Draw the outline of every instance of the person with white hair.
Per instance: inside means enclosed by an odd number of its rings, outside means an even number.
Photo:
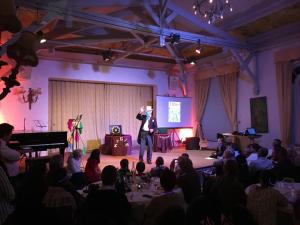
[[[152,159],[153,141],[153,136],[157,129],[157,122],[156,118],[152,116],[153,108],[150,106],[145,106],[147,107],[142,107],[140,111],[137,115],[136,118],[141,121],[142,121],[139,131],[138,138],[138,143],[140,144],[139,161],[143,161],[144,153],[145,149],[148,144],[147,155],[147,164],[151,164]]]

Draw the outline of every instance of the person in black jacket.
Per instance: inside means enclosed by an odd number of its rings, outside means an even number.
[[[145,106],[147,107],[142,107],[140,112],[138,113],[136,117],[137,119],[142,121],[139,131],[138,138],[138,142],[140,145],[139,161],[143,161],[144,154],[145,148],[146,150],[146,145],[148,145],[147,154],[147,164],[151,164],[152,157],[153,141],[153,136],[157,129],[157,123],[156,118],[152,116],[152,112],[153,110],[151,106]]]

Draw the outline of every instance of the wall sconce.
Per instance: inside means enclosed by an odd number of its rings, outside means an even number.
[[[28,103],[29,105],[29,110],[31,110],[32,104],[37,102],[38,98],[38,97],[42,92],[41,93],[41,88],[33,89],[34,88],[29,88],[27,92],[22,86],[18,91],[15,92],[16,95],[22,95],[21,101],[24,103]]]

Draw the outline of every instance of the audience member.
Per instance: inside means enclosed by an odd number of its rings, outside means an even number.
[[[116,187],[117,191],[121,193],[125,193],[131,191],[130,186],[132,175],[129,169],[128,170],[129,165],[129,161],[126,159],[122,159],[120,162],[120,167],[121,167],[118,171],[118,176],[116,184]]]
[[[160,177],[161,174],[167,167],[164,166],[164,160],[163,158],[159,156],[158,158],[157,156],[156,162],[156,166],[151,169],[150,174],[153,177]]]
[[[15,198],[15,193],[14,189],[9,180],[7,175],[1,165],[0,168],[0,225],[4,224],[4,223],[8,216],[12,213],[14,209],[11,203]]]
[[[14,220],[15,218],[17,224],[38,224],[43,223],[44,218],[43,217],[43,206],[42,202],[45,195],[48,189],[48,186],[46,178],[46,171],[47,169],[45,163],[36,163],[31,166],[29,170],[24,176],[17,191],[16,208],[14,215]],[[28,215],[32,214],[33,211],[36,216],[30,217]]]
[[[260,148],[258,151],[258,156],[257,160],[254,160],[249,163],[249,170],[252,175],[254,175],[258,173],[260,171],[264,170],[268,170],[272,169],[273,165],[272,160],[267,159],[268,151],[268,149],[266,148]]]
[[[75,186],[76,189],[82,189],[85,185],[86,184],[85,175],[81,170],[81,151],[83,150],[77,149],[70,153],[67,163],[67,167],[70,178],[71,183]]]
[[[217,136],[217,140],[218,144],[216,152],[216,156],[218,157],[222,157],[224,152],[226,149],[226,144],[224,136],[222,134],[218,133]]]
[[[170,164],[170,170],[176,173],[178,172],[180,168],[179,169],[178,160],[180,158],[175,158],[177,159],[173,159]],[[180,156],[182,157],[189,158],[189,157],[188,153],[184,153]]]
[[[144,174],[145,168],[145,163],[141,161],[139,161],[136,165],[136,170],[137,174],[135,175],[140,176],[145,176],[145,172]]]
[[[181,207],[185,210],[185,202],[182,193],[173,191],[174,188],[176,184],[176,176],[174,172],[168,169],[164,169],[166,170],[163,170],[160,177],[160,181],[161,185],[164,190],[164,193],[160,196],[153,198],[148,206],[145,211],[145,225],[153,225],[157,224],[157,221],[159,217],[172,207],[176,206]]]
[[[199,177],[197,173],[193,167],[192,161],[189,158],[180,156],[178,160],[179,166],[179,171],[177,179],[177,183],[180,188],[181,188],[184,195],[184,198],[187,203],[191,202],[190,201],[201,193],[201,182]]]
[[[274,173],[277,179],[277,180],[281,180],[286,177],[292,177],[292,179],[295,175],[294,172],[294,168],[292,164],[288,158],[288,154],[286,149],[282,147],[276,147],[276,153],[275,153],[276,155],[274,159],[276,159],[276,161],[274,161],[274,166],[272,170]]]
[[[258,156],[257,154],[258,150],[262,147],[259,145],[260,144],[254,143],[249,146],[249,151],[250,155],[247,158],[248,165],[249,165],[251,161],[256,160],[257,160]]]
[[[117,169],[113,166],[109,165],[104,168],[101,175],[102,185],[101,189],[96,191],[89,194],[86,201],[86,215],[84,219],[85,222],[82,224],[91,224],[91,221],[99,222],[100,221],[110,221],[110,224],[119,225],[128,225],[131,214],[130,206],[127,199],[125,195],[117,192],[114,187],[117,179]],[[105,222],[102,224],[106,224]]]
[[[122,159],[120,162],[120,167],[121,167],[118,171],[118,175],[121,177],[125,177],[127,178],[131,176],[131,174],[129,168],[129,163],[128,159]]]
[[[238,180],[239,180],[242,185],[243,183],[244,188],[248,186],[250,183],[250,176],[247,161],[245,156],[241,154],[237,156],[236,157],[236,161],[238,165]]]
[[[246,205],[246,197],[244,191],[243,185],[238,181],[238,163],[234,160],[229,160],[225,162],[223,169],[224,171],[224,176],[217,180],[214,184],[209,195],[213,204],[214,210],[213,209],[214,215],[214,220],[215,224],[220,224],[221,218],[221,213],[228,215],[232,215],[233,209],[236,205]]]
[[[17,175],[18,177],[19,171],[19,164],[18,162],[20,158],[20,153],[17,151],[8,147],[7,144],[12,136],[12,132],[14,128],[12,125],[6,123],[2,123],[1,125],[0,123],[0,160],[5,164],[9,177],[10,181],[11,181],[13,186],[16,188],[18,180]]]
[[[100,181],[100,179],[101,171],[99,167],[100,161],[100,150],[96,149],[92,151],[87,161],[85,168],[85,172],[86,178],[88,183],[93,183],[99,181]]]
[[[76,201],[72,194],[66,190],[66,183],[68,180],[67,172],[65,168],[61,168],[54,171],[53,176],[53,183],[49,187],[47,192],[44,197],[43,201],[43,205],[45,208],[45,219],[42,223],[52,225],[52,224],[61,225],[68,224],[72,225],[74,220],[74,214],[77,207]]]
[[[52,156],[49,162],[49,170],[47,176],[47,180],[49,184],[49,185],[53,185],[55,181],[55,177],[54,177],[57,170],[62,169],[64,165],[63,156],[61,154],[57,154],[57,155]]]
[[[278,191],[271,187],[275,184],[275,179],[272,174],[270,170],[266,170],[261,172],[260,177],[260,185],[255,184],[249,187],[249,193],[247,197],[247,206],[250,211],[258,223],[258,225],[277,225],[277,208],[287,206],[288,202],[286,198]]]

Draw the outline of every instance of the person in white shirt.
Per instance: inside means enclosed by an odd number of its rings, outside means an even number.
[[[249,165],[251,161],[256,160],[257,160],[258,156],[257,154],[258,150],[262,147],[259,144],[255,143],[253,144],[252,144],[249,146],[250,150],[250,154],[247,158],[247,161],[248,165]]]
[[[1,125],[0,123],[0,159],[5,165],[7,169],[8,174],[11,180],[17,177],[19,173],[19,165],[20,153],[17,151],[8,147],[7,144],[12,136],[12,132],[14,128],[12,125],[6,123],[2,123]]]
[[[145,106],[147,107],[142,107],[139,113],[137,114],[136,119],[142,121],[139,131],[138,138],[138,140],[137,140],[140,145],[139,160],[143,162],[144,152],[147,146],[148,146],[147,153],[147,163],[150,164],[152,163],[152,158],[153,140],[153,136],[154,134],[157,130],[157,122],[156,118],[152,116],[153,107],[149,106]]]
[[[268,151],[268,149],[264,148],[260,148],[257,154],[258,154],[258,156],[257,160],[254,160],[250,161],[249,165],[249,169],[250,173],[254,174],[258,172],[259,171],[272,169],[273,165],[273,164],[272,160],[267,159]]]

